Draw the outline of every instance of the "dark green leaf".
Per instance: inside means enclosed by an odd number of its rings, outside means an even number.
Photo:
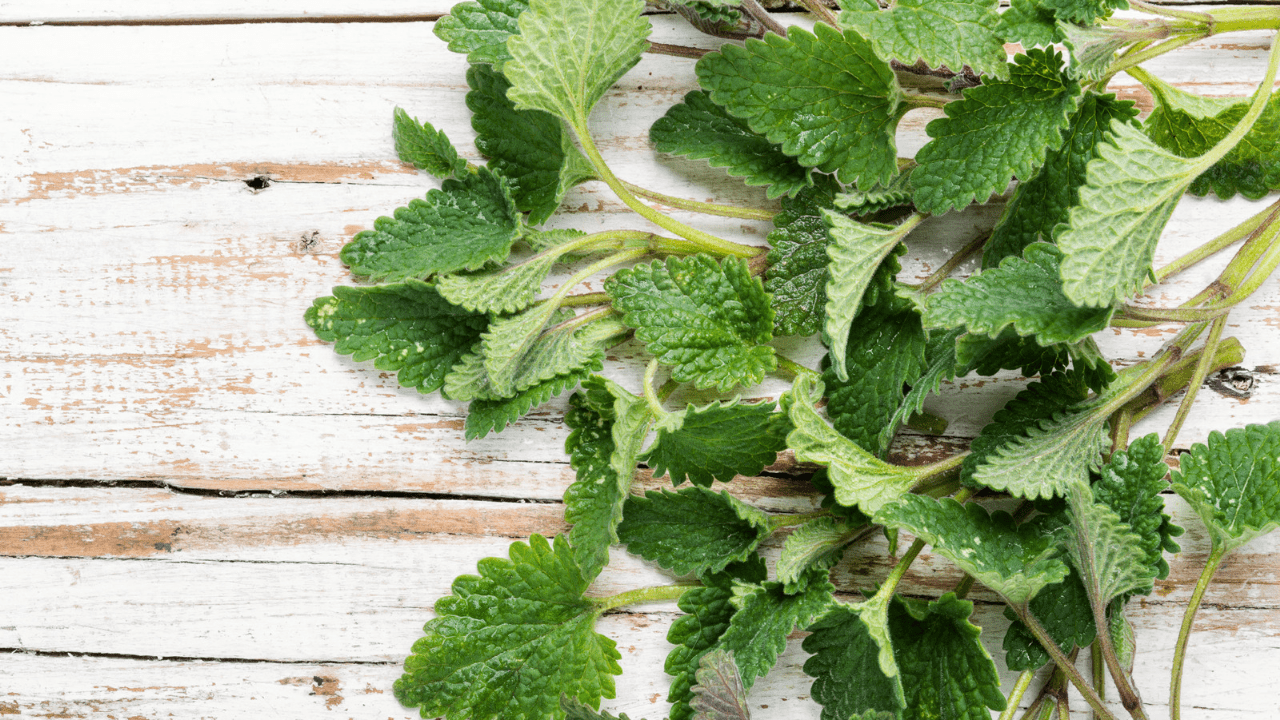
[[[995,31],[999,18],[997,0],[900,0],[883,11],[874,0],[846,0],[838,20],[842,26],[855,30],[870,40],[880,58],[898,60],[910,66],[921,59],[931,68],[946,67],[957,71],[967,65],[976,72],[997,77],[1006,77],[1007,61],[1002,42]]]
[[[807,628],[812,633],[803,641],[802,648],[813,655],[803,665],[804,672],[815,679],[810,689],[813,699],[823,706],[821,720],[847,720],[851,718],[879,718],[878,713],[886,713],[889,718],[898,718],[906,706],[900,673],[897,666],[889,633],[886,602],[873,600],[855,605],[837,603],[823,616]]]
[[[467,164],[465,160],[458,157],[458,153],[443,131],[435,128],[428,122],[422,122],[410,117],[402,108],[396,107],[393,117],[393,136],[398,157],[403,162],[408,163],[438,178],[447,178],[464,172]]]
[[[1163,512],[1164,503],[1159,493],[1169,487],[1164,479],[1170,470],[1164,461],[1164,449],[1157,435],[1151,434],[1131,442],[1127,450],[1117,450],[1102,469],[1101,476],[1092,486],[1095,499],[1109,507],[1142,538],[1142,544],[1146,552],[1146,562],[1161,580],[1169,575],[1169,567],[1163,556],[1164,552],[1178,552],[1180,548],[1173,538],[1183,534],[1183,529],[1172,523],[1171,518]]]
[[[1035,0],[1040,6],[1053,12],[1057,18],[1068,21],[1083,24],[1092,24],[1099,18],[1105,18],[1110,16],[1114,10],[1123,10],[1129,7],[1127,0]]]
[[[684,410],[674,414],[678,427],[659,427],[655,442],[641,459],[653,469],[653,476],[657,478],[670,473],[673,485],[678,485],[687,479],[697,485],[709,487],[714,480],[728,482],[737,475],[754,476],[776,461],[778,452],[785,450],[790,424],[784,415],[775,412],[773,403],[740,404],[735,400],[729,403],[715,402],[701,408],[690,405]]]
[[[1007,703],[1000,689],[1000,678],[993,660],[980,641],[981,629],[969,621],[974,603],[956,598],[955,593],[947,593],[936,600],[928,602],[895,597],[889,608],[889,628],[906,701],[903,720],[934,720],[940,718],[959,720],[990,720],[990,710],[1002,711]]]
[[[804,628],[832,606],[834,587],[825,578],[826,572],[818,569],[800,593],[787,595],[781,582],[765,582],[755,587],[737,587],[735,601],[740,608],[730,619],[728,628],[717,642],[717,646],[733,653],[741,674],[744,687],[749,689],[758,678],[768,673],[786,646],[788,636],[797,626]]]
[[[1063,38],[1055,20],[1053,12],[1037,5],[1035,0],[1011,0],[1009,8],[1000,14],[1000,19],[995,29],[996,34],[1004,41],[1010,43],[1020,43],[1024,48],[1045,47],[1061,42]]]
[[[1088,647],[1097,635],[1088,594],[1074,568],[1062,582],[1046,586],[1030,602],[1030,611],[1066,655],[1078,647]],[[1049,654],[1010,608],[1005,608],[1005,615],[1012,623],[1003,640],[1006,667],[1015,672],[1039,669],[1051,661]]]
[[[1229,551],[1280,526],[1280,420],[1265,425],[1257,424],[1210,435],[1207,445],[1197,443],[1180,458],[1180,469],[1173,471],[1172,488],[1194,507],[1208,528],[1215,548]]]
[[[832,207],[838,185],[828,176],[818,176],[814,187],[804,189],[794,199],[784,198],[782,202],[783,210],[774,217],[774,228],[768,235],[770,249],[767,259],[769,265],[764,286],[772,296],[772,304],[775,311],[775,335],[811,335],[820,331],[825,316],[826,286],[829,277],[827,248],[829,241],[828,228],[822,216],[822,210]]]
[[[808,521],[796,528],[784,541],[776,569],[778,580],[783,582],[785,592],[794,593],[802,590],[813,569],[828,571],[839,562],[850,539],[849,532],[858,526],[838,517],[820,517]]]
[[[563,393],[602,368],[602,362],[595,362],[565,374],[556,376],[520,392],[515,397],[495,400],[477,399],[470,402],[464,426],[465,439],[470,440],[485,437],[489,432],[499,433],[536,407]]]
[[[760,542],[768,536],[771,528],[765,513],[723,492],[717,493],[703,487],[689,487],[677,492],[647,491],[644,497],[634,496],[627,499],[623,511],[623,519],[617,530],[619,541],[627,545],[629,551],[681,575],[719,572],[731,563],[743,561],[753,555]]]

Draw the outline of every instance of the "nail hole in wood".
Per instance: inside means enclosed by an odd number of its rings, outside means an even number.
[[[265,176],[260,175],[244,181],[249,188],[255,191],[260,191],[270,187],[270,180]]]

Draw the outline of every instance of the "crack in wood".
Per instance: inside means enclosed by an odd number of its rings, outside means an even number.
[[[62,658],[89,658],[138,661],[145,662],[192,662],[265,664],[289,666],[348,665],[398,667],[402,665],[402,661],[342,660],[286,660],[250,658],[201,656],[163,656],[120,653],[46,650],[18,647],[0,647],[0,655],[10,655],[17,654],[41,657]]]

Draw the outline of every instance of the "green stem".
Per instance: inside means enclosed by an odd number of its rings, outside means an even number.
[[[1168,399],[1184,389],[1190,382],[1199,361],[1201,350],[1198,349],[1182,358],[1169,368],[1146,389],[1127,403],[1121,411],[1132,413],[1131,422],[1137,422]],[[1223,341],[1214,354],[1211,372],[1240,364],[1244,358],[1244,351],[1238,339],[1231,337]]]
[[[925,90],[904,90],[902,96],[905,103],[905,109],[922,108],[928,107],[933,108],[944,108],[950,103],[960,98],[959,97]]]
[[[1122,704],[1135,720],[1147,720],[1147,716],[1143,708],[1140,695],[1129,674],[1121,665],[1115,651],[1106,615],[1106,606],[1094,601],[1091,590],[1091,604],[1097,632],[1094,646],[1101,649],[1103,658],[1117,689]]]
[[[885,602],[894,594],[897,586],[926,543],[923,539],[917,538],[907,550],[885,580],[883,584],[871,601],[878,600]]]
[[[915,292],[922,295],[930,292],[969,258],[983,249],[986,243],[990,238],[990,233],[986,233],[976,237],[954,254],[936,271],[929,276],[915,288]]]
[[[718,204],[701,202],[667,195],[641,187],[625,181],[620,181],[622,186],[635,195],[673,208],[710,215],[751,220],[772,221],[775,213],[769,211],[752,208],[737,207]]]
[[[953,592],[955,593],[958,598],[964,598],[970,592],[976,581],[976,579],[971,575],[966,575],[957,585]]]
[[[611,297],[606,292],[598,292],[596,293],[586,293],[571,295],[567,295],[561,302],[560,307],[577,307],[602,304],[611,302]]]
[[[597,614],[602,614],[610,610],[624,606],[648,602],[678,600],[684,593],[693,588],[702,586],[698,584],[677,584],[669,585],[644,587],[609,596],[591,599],[596,608]]]
[[[799,4],[811,13],[815,15],[819,20],[839,29],[838,19],[834,12],[819,0],[798,0]]]
[[[1019,676],[1012,690],[1006,700],[1006,707],[997,720],[1012,720],[1016,712],[1018,706],[1034,678],[1035,670],[1024,670]]]
[[[966,451],[940,461],[914,468],[917,476],[917,483],[915,488],[920,488],[927,485],[927,481],[944,477],[953,471],[958,470],[964,460],[970,453]],[[972,490],[967,488],[961,493],[969,493],[962,498],[960,492],[955,496],[958,501],[963,502],[971,496]]]
[[[776,514],[768,516],[768,527],[770,532],[783,527],[789,527],[803,524],[814,519],[831,516],[830,510],[818,510],[805,513],[785,514]]]
[[[658,361],[655,357],[649,363],[644,374],[643,381],[643,396],[655,418],[661,418],[668,414],[655,392],[654,383],[658,366]]]
[[[1215,542],[1206,564],[1199,577],[1184,616],[1175,650],[1171,679],[1170,696],[1170,720],[1180,720],[1181,704],[1181,685],[1184,663],[1190,634],[1198,608],[1213,576],[1227,553],[1224,549]]]
[[[1202,350],[1193,374],[1189,380],[1186,393],[1179,405],[1176,415],[1167,430],[1163,439],[1164,451],[1166,455],[1171,452],[1179,432],[1189,414],[1199,389],[1211,370],[1216,353],[1227,319],[1225,315],[1211,323],[1209,335]]]
[[[1213,321],[1226,314],[1227,308],[1215,307],[1192,308],[1149,308],[1131,305],[1124,305],[1121,309],[1121,316],[1127,319],[1139,321],[1161,323],[1169,322],[1194,323]]]
[[[817,371],[797,363],[780,354],[775,352],[775,356],[777,360],[777,370],[774,372],[787,380],[793,380],[802,375],[806,375],[816,380],[821,379],[821,374]]]
[[[1213,34],[1227,32],[1250,30],[1267,30],[1280,28],[1280,8],[1244,7],[1227,7],[1215,12],[1209,28]]]
[[[673,378],[669,378],[662,386],[657,389],[656,396],[660,402],[665,402],[681,384]]]
[[[1106,674],[1105,659],[1102,653],[1101,642],[1096,636],[1091,646],[1091,655],[1092,675],[1093,685],[1100,699],[1105,700],[1106,692]]]
[[[745,10],[767,30],[786,38],[786,28],[779,23],[771,15],[757,0],[742,0],[741,7]]]
[[[1268,64],[1264,77],[1255,93],[1249,109],[1233,130],[1197,161],[1197,169],[1191,172],[1194,176],[1209,169],[1234,148],[1252,128],[1255,122],[1265,109],[1267,102],[1271,96],[1277,71],[1280,67],[1280,39],[1273,38]]]
[[[1103,78],[1108,78],[1122,71],[1127,71],[1142,63],[1208,36],[1210,32],[1206,31],[1195,34],[1180,35],[1135,53],[1122,57],[1111,64],[1103,74]]]
[[[1062,652],[1056,643],[1047,633],[1024,603],[1020,606],[1011,606],[1019,618],[1032,633],[1052,658],[1056,665],[1071,681],[1096,713],[1096,717],[1108,720],[1117,720],[1101,701],[1097,694],[1074,665]]]
[[[1161,282],[1193,266],[1252,234],[1280,210],[1280,199],[1265,209],[1189,253],[1180,257],[1156,271],[1156,280],[1147,287]]]
[[[1206,13],[1178,10],[1145,2],[1141,0],[1130,0],[1130,5],[1132,9],[1160,16],[1189,20],[1207,25],[1213,22],[1214,17]]]

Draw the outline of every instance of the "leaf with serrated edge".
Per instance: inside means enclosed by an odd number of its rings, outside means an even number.
[[[1193,506],[1209,530],[1215,549],[1228,552],[1280,526],[1280,420],[1265,425],[1257,424],[1210,434],[1207,445],[1198,443],[1180,457],[1180,469],[1172,472],[1172,488]]]
[[[986,461],[977,467],[971,478],[977,484],[1027,499],[1045,498],[1064,494],[1071,486],[1087,482],[1089,470],[1099,468],[1101,453],[1107,451],[1106,419],[1087,408],[1057,414],[1050,420],[1031,424],[1025,434],[1003,445],[987,456]]]
[[[617,316],[607,316],[576,326],[576,320],[537,323],[542,307],[551,307],[553,302],[518,315],[492,322],[487,333],[482,336],[482,362],[487,390],[495,397],[509,397],[539,383],[593,363],[602,356],[605,348],[617,342],[627,331]],[[549,320],[558,316],[556,312],[545,313]]]
[[[947,558],[1012,604],[1019,605],[1028,601],[1046,585],[1061,581],[1068,573],[1068,566],[1057,558],[1060,550],[1053,538],[1030,523],[1017,526],[1009,514],[1001,511],[992,514],[977,504],[963,505],[949,498],[938,500],[918,495],[907,495],[894,504],[885,506],[875,516],[876,522],[908,531],[932,545],[933,551]]]
[[[852,215],[865,216],[890,208],[910,205],[913,193],[910,182],[911,173],[914,167],[914,163],[904,168],[886,185],[876,185],[866,190],[850,188],[834,197],[834,206]]]
[[[1042,347],[1060,343],[1074,343],[1108,327],[1115,307],[1078,308],[1063,293],[1059,271],[1062,252],[1049,243],[1039,242],[1027,246],[1021,257],[1006,257],[997,268],[988,269],[963,281],[946,279],[935,293],[929,296],[923,319],[927,328],[948,328],[964,326],[968,331],[995,337],[1007,327],[1012,327],[1019,336],[1033,336]]]
[[[395,698],[405,706],[420,707],[424,717],[442,716],[448,720],[488,720],[502,718],[558,716],[560,693],[570,693],[589,705],[615,695],[614,675],[621,673],[614,641],[593,631],[601,607],[582,595],[589,584],[575,563],[568,543],[559,535],[552,544],[536,533],[527,543],[512,543],[508,559],[486,558],[478,563],[479,576],[463,575],[454,580],[451,594],[435,602],[436,617],[428,622],[405,662],[405,673],[394,685]]]
[[[785,538],[776,568],[777,578],[784,583],[786,592],[793,593],[802,588],[801,581],[804,574],[812,568],[828,570],[840,561],[849,538],[849,533],[853,528],[844,520],[833,517],[820,517],[805,522]]]
[[[617,529],[619,541],[627,545],[627,550],[680,575],[718,572],[732,562],[740,562],[752,555],[771,530],[765,513],[723,492],[716,493],[706,488],[694,486],[676,492],[648,491],[643,497],[631,496],[623,507],[623,519]]]
[[[518,109],[543,110],[566,120],[580,132],[585,132],[587,118],[595,104],[624,73],[637,63],[648,46],[647,38],[651,31],[649,20],[641,16],[644,6],[643,0],[531,0],[529,7],[519,18],[519,34],[510,38],[507,44],[512,59],[502,68],[511,85],[508,95]]]
[[[604,711],[596,710],[567,695],[561,695],[561,708],[564,713],[564,720],[630,720],[629,716],[624,713],[616,716]]]
[[[821,389],[815,389],[807,376],[801,374],[794,382],[792,389],[783,396],[783,404],[795,428],[787,437],[788,446],[793,449],[797,461],[814,463],[825,466],[837,500],[842,505],[855,506],[869,515],[905,495],[919,478],[915,470],[886,463],[843,436],[821,419],[814,407],[814,395],[821,395]]]
[[[1142,545],[1146,555],[1145,562],[1155,573],[1157,579],[1168,577],[1169,567],[1163,556],[1164,552],[1179,552],[1180,548],[1173,538],[1183,534],[1183,528],[1173,524],[1170,517],[1163,512],[1164,504],[1160,493],[1169,487],[1164,479],[1170,470],[1164,461],[1165,452],[1158,436],[1153,433],[1131,442],[1127,450],[1118,450],[1113,453],[1092,488],[1095,500],[1109,507],[1142,538]]]
[[[1096,636],[1096,630],[1088,595],[1075,569],[1062,582],[1046,586],[1029,602],[1029,610],[1052,639],[1058,644],[1064,655],[1069,655],[1074,648],[1090,646]],[[1002,642],[1006,666],[1012,671],[1037,670],[1052,661],[1050,655],[1010,608],[1006,608],[1004,615],[1012,623]]]
[[[597,372],[603,367],[600,361],[539,383],[520,392],[514,398],[494,399],[476,399],[469,404],[464,427],[464,434],[467,441],[482,438],[490,432],[499,433],[534,408],[543,404],[578,384],[592,373]]]
[[[903,720],[933,720],[937,718],[953,718],[957,720],[990,720],[990,710],[1004,710],[1006,701],[1000,690],[999,674],[992,658],[980,641],[982,629],[970,622],[974,603],[959,599],[954,593],[948,593],[930,602],[895,597],[889,608],[889,628],[906,702]]]
[[[830,176],[820,175],[815,178],[815,186],[803,190],[794,198],[783,198],[781,211],[774,218],[774,228],[767,236],[769,247],[764,287],[771,294],[775,317],[775,335],[813,335],[821,329],[826,301],[826,285],[829,277],[827,247],[830,241],[826,224],[821,215],[822,209],[831,207],[838,186]]]
[[[730,402],[713,402],[701,408],[690,405],[679,413],[679,427],[669,428],[659,427],[655,442],[640,459],[653,469],[654,479],[670,473],[673,486],[686,480],[708,488],[714,480],[728,482],[738,475],[755,476],[777,459],[777,454],[786,448],[786,436],[791,428],[785,416],[775,412],[773,403],[742,404],[736,399]]]
[[[822,707],[821,720],[844,720],[868,717],[865,713],[883,712],[894,718],[907,706],[889,632],[887,602],[881,597],[858,604],[837,603],[823,616],[807,628],[811,634],[803,640],[802,648],[811,655],[803,666],[804,673],[814,678],[810,694]]]
[[[1103,606],[1123,593],[1147,594],[1152,590],[1155,571],[1146,561],[1146,553],[1141,538],[1109,507],[1095,501],[1090,487],[1086,483],[1072,486],[1067,494],[1070,538],[1066,545],[1068,555],[1093,599]]]
[[[957,71],[967,65],[979,73],[1002,78],[1007,76],[1007,58],[1001,41],[994,32],[999,18],[997,0],[901,0],[882,11],[874,0],[852,0],[841,4],[845,9],[839,16],[840,25],[855,30],[870,40],[880,58],[898,60],[910,66],[921,59],[931,68],[947,67]]]
[[[863,306],[863,295],[870,284],[880,264],[918,223],[919,215],[896,226],[860,223],[833,211],[823,210],[823,217],[828,226],[831,242],[826,250],[830,258],[824,330],[830,344],[832,363],[840,380],[847,380],[846,351],[850,329],[854,318]]]
[[[912,385],[893,414],[881,429],[878,441],[883,448],[888,446],[901,423],[905,422],[914,414],[923,411],[925,401],[928,396],[939,392],[942,382],[953,379],[957,375],[956,340],[964,332],[960,329],[956,329],[943,334],[935,334],[930,338],[926,351],[926,365],[921,374]]]
[[[437,283],[440,293],[454,304],[476,312],[500,314],[512,313],[522,310],[530,304],[541,289],[541,285],[558,258],[558,253],[550,251],[495,272],[470,275],[452,275],[442,276]]]
[[[395,211],[394,218],[379,217],[373,229],[360,232],[341,249],[340,258],[356,274],[378,281],[394,281],[481,268],[487,264],[505,259],[520,234],[520,220],[506,180],[485,168],[480,168],[476,174],[465,173],[459,178],[446,180],[439,190],[431,189],[424,199],[417,199]]]
[[[752,130],[781,145],[785,153],[797,158],[802,165],[837,174],[842,182],[867,187],[888,182],[897,172],[895,137],[902,94],[889,63],[877,57],[869,43],[856,33],[842,32],[820,23],[812,33],[796,26],[789,27],[786,37],[768,33],[763,40],[748,39],[744,48],[729,44],[697,61],[698,80],[714,102],[746,121]]]
[[[442,130],[437,130],[428,122],[421,122],[411,117],[402,109],[396,107],[393,116],[393,138],[397,154],[401,161],[412,165],[438,178],[447,178],[464,172],[466,168],[466,161],[458,157],[457,151]]]
[[[692,689],[695,698],[689,703],[695,713],[694,720],[750,720],[750,712],[747,703],[747,694],[731,652],[713,650],[702,657],[696,676],[697,684]]]
[[[1109,17],[1114,10],[1129,8],[1127,0],[1035,0],[1039,5],[1051,11],[1060,19],[1083,24],[1093,24],[1096,19]]]
[[[1052,12],[1041,7],[1033,0],[1011,0],[1009,8],[1000,14],[1000,19],[995,29],[996,34],[1006,43],[1020,43],[1024,48],[1045,47],[1063,40]]]
[[[636,328],[636,335],[659,361],[672,367],[672,378],[680,382],[692,382],[697,389],[715,387],[724,392],[738,385],[755,385],[777,366],[774,348],[763,344],[772,339],[773,312],[760,280],[752,276],[744,260],[726,257],[721,264],[704,254],[683,258],[676,257],[620,271],[605,282],[605,289],[629,326]]]
[[[695,160],[706,159],[712,167],[725,168],[731,176],[742,178],[748,186],[767,186],[767,196],[772,199],[782,195],[792,195],[812,184],[809,170],[784,153],[779,145],[752,131],[744,121],[733,117],[713,102],[705,92],[694,91],[687,94],[682,102],[671,107],[650,129],[650,138],[659,152],[685,156]]]
[[[734,653],[741,674],[744,687],[750,688],[758,677],[765,675],[771,669],[786,646],[788,635],[797,627],[805,628],[832,605],[834,587],[824,577],[811,579],[801,592],[789,595],[784,592],[783,583],[771,582],[735,588],[735,601],[739,608],[729,621],[729,626],[717,642],[717,647]]]
[[[528,0],[477,0],[458,3],[453,6],[450,12],[435,23],[433,30],[437,37],[447,42],[449,51],[467,54],[468,62],[472,64],[491,63],[498,71],[510,57],[506,44],[507,39],[518,32],[517,18],[528,8]]]
[[[334,295],[317,298],[305,314],[305,320],[322,341],[336,342],[335,352],[349,354],[357,361],[373,360],[377,369],[397,372],[397,380],[403,386],[416,388],[424,394],[440,389],[451,368],[478,339],[488,322],[485,316],[468,312],[445,301],[429,283],[409,281],[404,283],[372,287],[334,287]]]

